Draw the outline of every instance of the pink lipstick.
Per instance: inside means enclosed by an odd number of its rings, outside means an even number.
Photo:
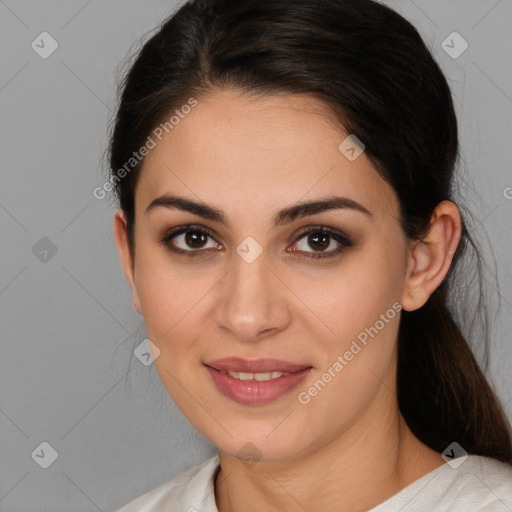
[[[303,381],[312,369],[311,365],[291,363],[274,359],[266,359],[248,360],[233,357],[216,360],[204,364],[219,392],[228,398],[243,404],[264,404],[274,401],[291,391]]]

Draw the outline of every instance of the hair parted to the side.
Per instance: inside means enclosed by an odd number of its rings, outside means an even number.
[[[217,89],[229,88],[252,94],[306,94],[326,102],[339,121],[341,128],[356,135],[366,146],[365,153],[381,176],[392,186],[399,200],[403,231],[411,240],[420,239],[427,232],[434,207],[443,200],[454,200],[454,171],[458,155],[457,122],[450,90],[445,77],[414,26],[393,10],[372,0],[192,0],[182,5],[144,45],[122,83],[121,100],[113,126],[109,150],[111,176],[124,165],[164,118],[192,97],[198,100]],[[441,453],[455,440],[469,453],[487,456],[512,464],[511,430],[500,403],[487,381],[460,327],[469,318],[461,318],[456,322],[449,306],[450,297],[455,291],[458,262],[471,249],[481,264],[481,258],[463,217],[462,237],[448,275],[424,306],[413,312],[402,311],[398,343],[398,399],[400,410],[414,434],[427,445]],[[129,239],[134,258],[135,189],[143,161],[122,179],[114,181],[116,197],[127,218]],[[476,277],[481,279],[479,264]]]

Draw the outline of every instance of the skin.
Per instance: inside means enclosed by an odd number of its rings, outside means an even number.
[[[445,200],[434,209],[431,232],[421,241],[409,241],[400,229],[396,193],[378,174],[365,153],[350,162],[337,148],[348,134],[336,122],[325,105],[312,97],[283,95],[256,98],[233,90],[216,90],[207,96],[147,155],[136,191],[135,258],[129,252],[124,214],[120,209],[114,216],[114,234],[124,272],[132,290],[135,309],[144,317],[148,336],[160,352],[154,363],[167,391],[190,422],[219,449],[221,465],[214,487],[219,512],[274,510],[363,511],[375,506],[444,462],[440,455],[419,441],[408,428],[398,409],[395,383],[399,313],[306,405],[299,403],[297,393],[308,389],[350,346],[360,332],[371,326],[397,301],[407,312],[420,308],[445,277],[460,238],[460,214],[454,203]],[[267,405],[244,405],[232,401],[218,392],[202,363],[230,355],[251,359],[267,357],[314,366],[299,388]],[[360,202],[372,215],[346,208],[324,211],[275,227],[274,214],[282,208],[335,194]],[[191,223],[211,229],[215,236],[208,239],[201,255],[193,257],[171,253],[158,239],[170,228]],[[344,232],[354,244],[329,258],[307,258],[317,252],[299,230],[320,225]],[[172,208],[159,207],[145,212],[152,200],[165,193],[203,202],[225,213],[229,226]],[[235,250],[248,235],[254,238],[264,250],[252,263],[245,262]],[[247,463],[248,442],[255,446],[255,463]],[[180,237],[173,240],[181,249],[195,250]],[[326,252],[340,246],[332,239]]]

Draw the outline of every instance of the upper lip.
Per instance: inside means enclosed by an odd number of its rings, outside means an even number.
[[[311,365],[303,364],[297,364],[275,359],[271,359],[267,358],[263,359],[248,360],[237,357],[229,357],[205,363],[205,365],[217,370],[252,373],[263,373],[277,371],[292,373],[311,367]]]

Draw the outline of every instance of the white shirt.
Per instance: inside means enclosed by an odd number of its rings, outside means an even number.
[[[454,467],[456,459],[437,468],[421,477],[391,497],[367,512],[485,512],[512,512],[512,466],[490,458],[470,454],[458,467]],[[218,512],[215,501],[214,479],[219,463],[218,454],[210,459],[179,474],[170,480],[137,498],[116,512]]]

